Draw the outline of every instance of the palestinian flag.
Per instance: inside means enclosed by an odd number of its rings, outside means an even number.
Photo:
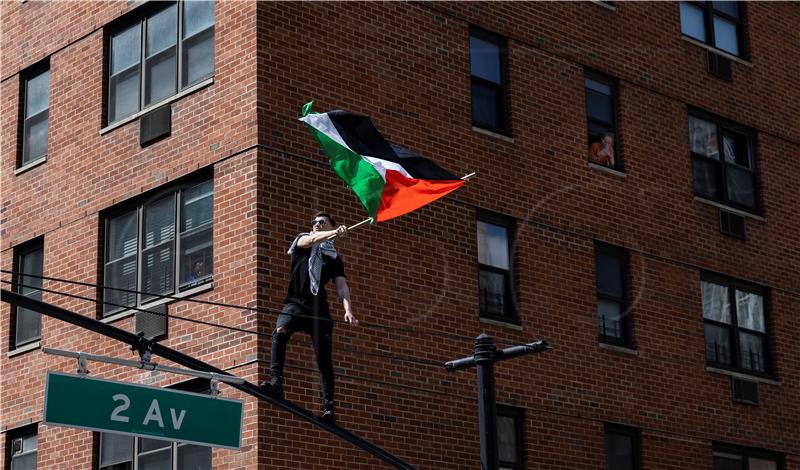
[[[374,221],[385,221],[417,209],[442,197],[461,186],[465,181],[409,150],[387,142],[374,126],[369,118],[342,111],[333,111],[325,113],[311,113],[311,102],[303,107],[300,120],[306,123],[330,160],[332,168],[347,185],[352,189]]]

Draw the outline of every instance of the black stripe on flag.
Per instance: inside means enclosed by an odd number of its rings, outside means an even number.
[[[459,178],[427,159],[406,148],[388,143],[375,127],[369,117],[355,115],[344,111],[332,111],[327,113],[340,135],[349,148],[360,155],[374,157],[400,164],[413,178],[427,180],[458,180]]]

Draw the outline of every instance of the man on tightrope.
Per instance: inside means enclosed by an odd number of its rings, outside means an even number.
[[[334,372],[331,355],[333,322],[330,315],[325,286],[330,280],[334,281],[337,293],[345,309],[344,320],[351,325],[357,325],[358,321],[351,311],[350,292],[346,281],[344,265],[329,237],[344,238],[349,230],[344,225],[336,227],[332,215],[320,211],[314,216],[311,233],[302,233],[297,236],[288,251],[291,256],[291,272],[283,309],[277,320],[276,327],[272,334],[270,373],[271,377],[270,383],[263,386],[282,398],[284,381],[283,375],[287,345],[292,333],[303,331],[311,336],[317,364],[320,372],[323,409],[322,419],[335,424],[334,395]]]

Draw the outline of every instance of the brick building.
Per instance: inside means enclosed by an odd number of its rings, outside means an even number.
[[[256,383],[268,377],[269,335],[285,290],[288,245],[317,209],[328,209],[347,225],[360,221],[365,214],[296,117],[302,104],[313,98],[318,111],[339,108],[370,116],[389,140],[415,150],[456,173],[478,176],[451,196],[403,217],[359,230],[339,245],[362,327],[336,326],[334,342],[340,424],[420,468],[476,468],[480,458],[474,372],[448,373],[436,364],[471,354],[470,338],[485,330],[500,346],[546,338],[555,350],[496,365],[501,460],[503,468],[800,470],[800,348],[791,336],[800,329],[800,186],[789,161],[800,148],[800,45],[797,3],[668,2],[466,3],[78,2],[8,0],[2,8],[2,209],[2,280],[25,282],[15,290],[133,332],[144,317],[129,308],[165,304],[159,297],[91,287],[95,284],[170,295],[169,314],[261,332],[264,337],[170,318],[160,342]],[[74,372],[75,360],[43,354],[42,346],[134,359],[126,345],[4,303],[0,308],[2,384],[0,414],[2,469],[295,468],[381,468],[380,460],[279,409],[223,385],[222,396],[246,400],[241,451],[166,444],[41,424],[45,371]],[[296,336],[290,346],[286,397],[308,409],[318,410],[318,379],[308,337]],[[92,362],[91,376],[163,387],[203,388],[184,377]],[[233,304],[242,308],[199,304],[193,300]],[[105,302],[60,296],[57,291]],[[10,270],[50,278],[20,277]]]

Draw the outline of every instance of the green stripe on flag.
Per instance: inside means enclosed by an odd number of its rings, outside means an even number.
[[[355,193],[370,216],[375,220],[379,207],[382,193],[385,186],[385,182],[374,166],[365,160],[358,154],[336,142],[327,135],[308,125],[308,127],[327,155],[333,169],[339,176],[351,189]]]

